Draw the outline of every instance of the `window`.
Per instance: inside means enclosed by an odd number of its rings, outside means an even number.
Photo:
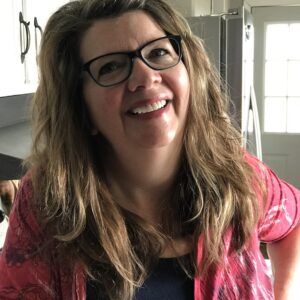
[[[294,23],[270,23],[266,25],[265,69],[264,94],[264,132],[289,133],[300,133],[300,23]]]

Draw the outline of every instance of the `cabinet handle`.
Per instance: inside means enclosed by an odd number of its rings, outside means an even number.
[[[41,35],[42,35],[43,31],[41,27],[38,23],[37,17],[34,17],[34,24],[35,30],[38,29],[39,30]]]
[[[20,12],[19,15],[20,28],[21,46],[21,62],[23,63],[25,59],[25,57],[29,50],[30,44],[30,35],[29,26],[30,22],[27,22],[24,20],[22,12]],[[22,51],[22,41],[23,41],[22,37],[22,33],[21,26],[24,25],[26,34],[26,42],[24,51]]]
[[[38,23],[37,17],[34,17],[34,21],[35,33],[35,42],[36,58],[37,61],[38,57],[37,59],[38,53],[38,47],[39,47],[38,43],[37,30],[39,31],[41,36],[42,36],[43,32],[42,28]]]

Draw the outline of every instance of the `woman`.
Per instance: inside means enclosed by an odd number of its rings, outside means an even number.
[[[214,72],[200,41],[191,32],[183,18],[162,0],[84,0],[70,2],[56,12],[50,19],[44,32],[39,61],[40,71],[40,83],[34,98],[33,109],[35,136],[32,154],[28,161],[30,171],[22,180],[10,219],[10,226],[0,262],[0,297],[33,299],[274,299],[289,299],[300,271],[295,267],[299,262],[299,191],[281,181],[266,167],[240,148],[240,136],[230,123],[227,113],[227,100],[220,91],[220,81]],[[270,254],[274,260],[275,274],[274,291],[259,249],[259,239],[270,243]],[[283,256],[287,246],[291,249],[288,257]]]

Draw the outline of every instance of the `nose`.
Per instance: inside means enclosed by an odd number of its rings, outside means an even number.
[[[141,88],[147,89],[152,87],[153,85],[154,84],[159,83],[163,80],[162,79],[160,71],[152,69],[143,62],[140,58],[137,58],[133,60],[132,72],[128,80],[128,89],[133,92],[134,91]]]

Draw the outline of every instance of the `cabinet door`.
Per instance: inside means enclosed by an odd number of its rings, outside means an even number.
[[[37,63],[37,56],[41,37],[41,33],[44,28],[49,17],[57,8],[69,1],[65,0],[53,0],[49,1],[33,0],[1,0],[0,9],[0,34],[1,38],[0,57],[0,96],[6,96],[30,93],[34,92],[36,88],[38,80]],[[25,54],[21,55],[25,50],[29,51]],[[20,24],[20,18],[22,21]]]
[[[25,28],[24,24],[20,24],[20,12],[22,12],[22,0],[2,0],[0,6],[0,34],[1,38],[0,57],[0,96],[12,95],[16,94],[25,93],[30,89],[29,84],[26,78],[26,58],[21,62],[21,52],[25,50],[26,47],[25,42]]]
[[[57,9],[68,1],[66,0],[53,0],[49,1],[33,0],[27,0],[23,8],[24,13],[27,19],[30,20],[31,40],[31,47],[30,52],[28,56],[28,80],[33,83],[37,84],[38,80],[37,63],[37,59],[40,46],[41,37],[44,30],[47,22],[49,18]]]

